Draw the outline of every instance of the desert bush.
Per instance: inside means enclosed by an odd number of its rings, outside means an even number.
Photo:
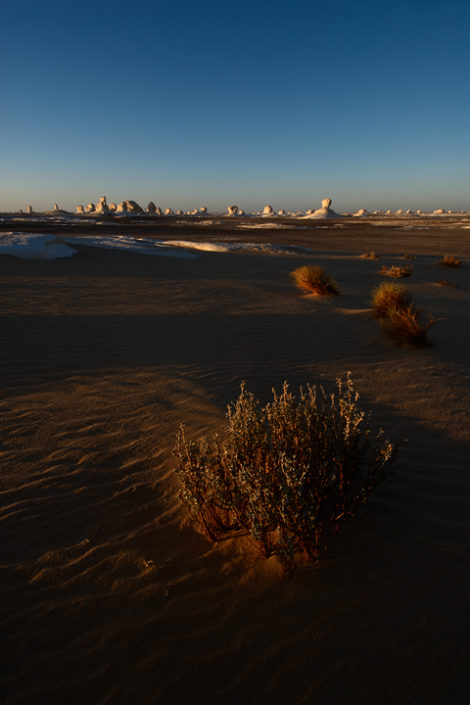
[[[445,255],[442,260],[441,260],[437,263],[441,266],[443,266],[453,268],[457,268],[461,266],[461,260],[451,255]]]
[[[390,307],[387,311],[387,315],[381,318],[381,326],[386,333],[399,344],[410,344],[419,347],[430,347],[432,344],[427,335],[430,328],[436,321],[431,317],[426,324],[420,323],[419,318],[421,309],[410,303],[407,307],[400,306]]]
[[[395,278],[402,278],[407,277],[411,275],[413,271],[413,267],[401,267],[394,265],[388,267],[384,265],[379,273],[384,276]]]
[[[408,260],[414,260],[417,258],[414,255],[410,254],[404,254],[403,257],[403,259]]]
[[[307,265],[299,268],[292,272],[292,276],[298,288],[306,293],[318,296],[329,296],[338,294],[337,284],[331,276],[325,273],[322,267],[315,265]]]
[[[373,290],[371,303],[373,308],[374,315],[379,318],[383,318],[387,316],[389,310],[396,308],[407,308],[412,301],[405,286],[390,282],[384,282]]]
[[[369,252],[367,252],[360,255],[360,258],[365,259],[371,259],[375,260],[379,259],[379,256],[373,251]]]
[[[208,537],[216,542],[235,530],[244,530],[264,556],[276,555],[287,573],[292,573],[301,555],[312,561],[323,555],[329,542],[342,522],[357,511],[377,483],[384,479],[395,456],[394,446],[385,438],[382,430],[371,431],[370,416],[359,408],[357,396],[349,373],[345,381],[337,380],[337,393],[327,394],[323,389],[308,385],[295,396],[285,382],[279,395],[273,389],[273,400],[264,406],[242,384],[239,399],[228,407],[226,432],[223,441],[218,435],[209,441],[205,438],[197,442],[188,440],[181,426],[175,450],[182,499],[191,517]]]

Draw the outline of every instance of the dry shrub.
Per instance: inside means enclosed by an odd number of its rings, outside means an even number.
[[[441,266],[443,266],[453,268],[457,268],[461,266],[461,260],[451,255],[445,255],[442,260],[441,260],[437,263]]]
[[[404,286],[390,282],[384,282],[373,290],[372,295],[372,304],[374,315],[379,318],[383,318],[387,316],[390,309],[401,308],[407,308],[411,303],[411,299],[407,290]]]
[[[360,258],[365,259],[371,259],[375,260],[380,259],[378,255],[373,251],[370,252],[361,254],[360,257]]]
[[[427,336],[428,331],[435,322],[434,318],[430,318],[427,324],[420,323],[419,318],[422,309],[410,304],[404,307],[399,306],[389,308],[386,316],[381,319],[381,326],[387,334],[399,344],[410,344],[419,347],[428,347],[433,345]]]
[[[414,260],[417,258],[414,255],[410,254],[404,254],[403,257],[403,259],[408,260]]]
[[[384,276],[395,278],[402,278],[407,277],[411,275],[413,271],[413,267],[401,267],[394,265],[388,267],[384,265],[379,273]]]
[[[304,293],[313,294],[316,296],[329,296],[338,294],[337,284],[331,276],[325,273],[321,266],[313,265],[307,265],[299,268],[292,272],[292,276],[298,288],[302,290]]]
[[[181,426],[176,445],[177,473],[181,487],[180,496],[194,521],[211,540],[218,541],[237,529],[248,535],[265,557],[276,555],[287,573],[291,574],[301,556],[313,561],[321,556],[342,522],[357,511],[377,483],[384,479],[395,456],[395,447],[385,438],[382,430],[372,432],[368,415],[358,407],[358,397],[348,373],[345,383],[338,379],[336,395],[310,385],[293,395],[285,382],[279,395],[273,390],[273,400],[264,407],[242,384],[239,399],[228,407],[225,439],[215,436],[212,440],[188,441]]]

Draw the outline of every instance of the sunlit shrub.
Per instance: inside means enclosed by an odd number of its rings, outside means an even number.
[[[407,277],[411,275],[413,271],[413,267],[401,267],[394,265],[388,267],[384,265],[379,273],[384,276],[395,278],[402,278]]]
[[[323,555],[328,544],[342,522],[354,514],[370,494],[375,485],[386,477],[396,451],[381,431],[371,431],[369,415],[358,407],[358,398],[349,374],[345,381],[338,380],[336,393],[330,394],[309,385],[294,395],[285,382],[280,395],[273,391],[273,400],[264,406],[242,384],[239,399],[228,407],[226,431],[223,440],[216,435],[212,440],[189,441],[182,426],[176,444],[177,472],[181,487],[181,497],[192,519],[212,541],[220,540],[235,530],[244,530],[264,556],[276,555],[287,573],[291,573],[302,556],[312,561]]]
[[[410,305],[411,299],[406,288],[404,286],[391,282],[384,282],[373,290],[371,299],[374,315],[378,318],[382,318],[386,317],[390,309],[399,308],[405,308]]]
[[[427,335],[428,331],[436,321],[431,317],[425,325],[419,321],[421,309],[411,304],[405,307],[396,306],[388,309],[386,316],[381,319],[381,325],[384,331],[394,340],[399,344],[410,344],[419,347],[430,347],[432,344]]]
[[[442,260],[441,260],[437,263],[441,266],[443,266],[453,268],[457,268],[461,266],[461,260],[451,255],[445,255]]]
[[[337,284],[331,276],[325,273],[322,267],[315,265],[307,265],[299,268],[292,272],[292,276],[298,288],[302,290],[304,293],[311,294],[318,296],[329,296],[338,294]]]

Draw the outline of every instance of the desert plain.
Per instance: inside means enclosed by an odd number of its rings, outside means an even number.
[[[465,705],[470,698],[468,568],[470,452],[470,217],[402,218],[343,219],[339,221],[156,219],[73,223],[3,219],[1,229],[74,238],[75,255],[64,259],[32,260],[0,255],[1,495],[1,692],[7,705],[118,705],[135,702],[141,705],[279,705]],[[237,538],[214,546],[187,522],[176,482],[173,450],[180,421],[194,438],[223,430],[226,405],[237,397],[242,380],[264,402],[286,379],[293,388],[308,382],[331,388],[349,370],[363,406],[399,449],[391,474],[354,518],[345,522],[325,558],[285,578],[275,559],[264,560]],[[381,281],[381,265],[413,265],[413,274],[404,281],[416,303],[437,320],[429,332],[433,347],[398,346],[386,337],[370,313],[370,293]],[[198,243],[258,243],[258,250],[216,251],[182,248],[191,258],[155,256],[86,244],[95,234]],[[338,282],[339,296],[325,300],[303,296],[295,287],[289,272],[310,262],[321,265]],[[462,259],[462,267],[447,270],[437,264],[445,253]],[[380,259],[363,259],[359,255],[373,250]],[[267,243],[291,247],[266,249]]]

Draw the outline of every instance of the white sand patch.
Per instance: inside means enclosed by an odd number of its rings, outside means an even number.
[[[197,242],[183,240],[185,241],[164,241],[160,244],[209,252],[224,253],[242,253],[253,254],[276,255],[298,255],[312,252],[311,248],[292,245],[288,245],[265,243],[211,242]]]
[[[17,258],[33,260],[51,260],[69,257],[75,254],[77,251],[70,247],[62,240],[51,234],[37,234],[13,232],[8,232],[0,235],[0,254],[12,256]]]
[[[68,243],[108,249],[112,249],[145,255],[175,257],[186,259],[194,259],[197,255],[181,252],[181,250],[172,248],[171,243],[164,243],[150,239],[141,237],[135,237],[124,235],[117,235],[115,236],[84,236],[80,237],[74,236],[67,236],[62,239]]]

